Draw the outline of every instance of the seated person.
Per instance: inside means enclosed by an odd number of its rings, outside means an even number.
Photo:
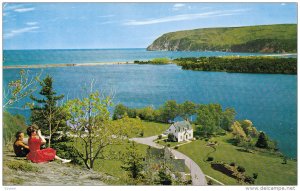
[[[15,136],[16,138],[16,140],[13,145],[14,151],[17,157],[25,157],[29,152],[29,146],[24,143],[24,133],[23,133],[20,131],[18,131]]]

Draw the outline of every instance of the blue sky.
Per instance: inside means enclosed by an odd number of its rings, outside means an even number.
[[[155,39],[165,33],[175,31],[199,28],[240,26],[289,23],[297,23],[297,3],[3,3],[3,49],[61,49],[72,48],[76,49],[81,48],[144,48],[151,44]]]

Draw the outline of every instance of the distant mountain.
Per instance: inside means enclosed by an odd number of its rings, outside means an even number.
[[[297,52],[297,24],[277,24],[275,25],[263,25],[255,26],[235,27],[213,28],[206,28],[173,32],[167,33],[156,39],[151,45],[147,47],[147,50],[157,50],[180,51],[216,51],[239,52],[257,52],[274,53]]]

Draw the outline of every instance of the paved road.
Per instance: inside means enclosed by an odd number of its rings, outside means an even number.
[[[198,165],[191,159],[187,156],[173,149],[170,149],[171,151],[177,159],[185,159],[185,163],[188,168],[190,169],[191,173],[192,181],[192,185],[199,186],[203,186],[207,185],[207,184],[204,173],[202,171]],[[130,139],[132,140],[139,143],[148,145],[152,147],[159,148],[163,148],[163,146],[155,143],[154,144],[154,140],[158,137],[156,136],[151,136],[153,137],[139,138],[134,138]]]

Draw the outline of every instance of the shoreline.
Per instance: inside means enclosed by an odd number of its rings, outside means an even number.
[[[26,65],[17,65],[7,66],[3,66],[3,69],[16,69],[20,68],[24,69],[29,68],[44,68],[61,67],[69,67],[92,66],[100,66],[107,65],[130,64],[134,64],[134,62],[132,61],[123,62],[125,61],[121,62],[105,62],[87,63],[83,63],[65,64],[44,64]]]

